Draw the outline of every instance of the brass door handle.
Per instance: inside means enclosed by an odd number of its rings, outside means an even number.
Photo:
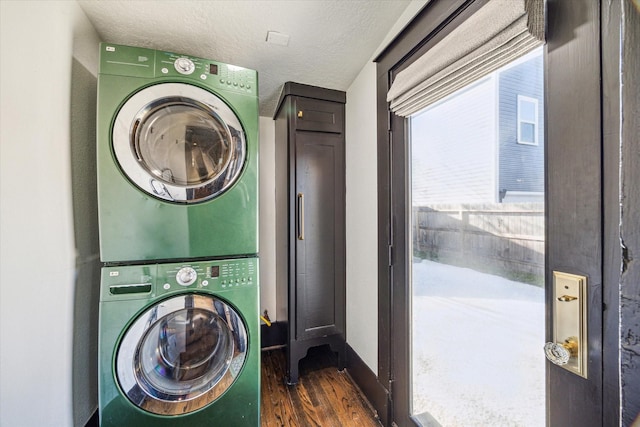
[[[302,193],[298,193],[297,197],[298,201],[298,237],[299,240],[304,240],[304,194]]]

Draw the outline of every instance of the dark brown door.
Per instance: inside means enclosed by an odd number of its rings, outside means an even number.
[[[296,339],[301,340],[342,333],[341,327],[344,323],[344,311],[341,307],[344,303],[344,257],[342,241],[344,233],[344,155],[343,138],[341,134],[297,131],[295,136],[296,144],[296,246],[296,304],[297,318]]]
[[[601,45],[602,16],[612,12],[598,2],[584,0],[568,2],[549,0],[548,5],[548,32],[544,55],[545,69],[545,225],[546,341],[552,341],[553,321],[553,272],[564,272],[587,277],[586,306],[588,351],[586,379],[552,363],[546,363],[546,426],[591,426],[618,425],[619,394],[616,361],[618,342],[616,308],[605,304],[608,293],[613,304],[619,303],[612,296],[615,283],[606,283],[603,274],[619,268],[620,258],[613,252],[604,253],[603,244],[614,252],[617,235],[615,211],[616,197],[604,189],[615,192],[616,176],[615,149],[603,147],[603,134],[616,130],[609,126],[616,116],[606,109],[608,95],[615,96],[617,76],[602,83],[601,55],[611,59]],[[401,426],[417,424],[411,413],[411,383],[412,379],[410,321],[411,244],[407,220],[411,214],[409,153],[406,119],[384,114],[379,118],[381,187],[379,191],[381,224],[380,275],[380,382],[387,380],[391,396],[389,425],[393,422]],[[379,108],[387,110],[384,96],[394,73],[408,61],[404,55],[411,52],[420,39],[416,34],[420,25],[411,24],[405,38],[411,47],[403,46],[401,38],[379,61]],[[518,344],[518,339],[488,344],[497,350],[513,353]],[[442,22],[442,16],[423,13],[422,28],[437,27],[433,21]],[[443,2],[434,1],[430,7],[436,12]],[[426,417],[418,420],[426,425],[437,422]],[[618,25],[614,12],[608,25]],[[473,350],[460,345],[473,358]],[[611,45],[616,44],[614,30]],[[450,337],[454,342],[462,337]]]
[[[587,312],[588,358],[586,379],[551,363],[547,363],[547,417],[549,426],[575,425],[586,426],[603,426],[602,383],[603,280],[602,247],[602,142],[600,64],[600,2],[589,1],[571,2],[554,1],[549,3],[546,86],[547,150],[547,341],[551,341],[554,321],[552,310],[553,304],[551,287],[554,270],[587,276]]]

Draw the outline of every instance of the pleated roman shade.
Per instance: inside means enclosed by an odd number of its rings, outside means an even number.
[[[544,43],[544,0],[491,0],[408,67],[397,74],[387,95],[391,110],[398,115],[406,117],[419,111],[463,87],[485,76]]]

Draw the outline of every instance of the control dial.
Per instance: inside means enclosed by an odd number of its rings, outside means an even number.
[[[194,72],[195,68],[195,64],[190,59],[183,57],[176,59],[174,63],[175,68],[179,73],[183,74],[188,75]]]
[[[184,286],[188,286],[192,284],[196,281],[197,277],[197,272],[191,267],[183,267],[177,272],[176,276],[176,280],[178,284]]]

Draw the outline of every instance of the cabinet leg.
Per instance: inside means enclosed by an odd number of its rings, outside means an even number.
[[[338,369],[339,371],[343,371],[346,367],[346,352],[343,350],[338,352]]]
[[[346,367],[346,344],[341,340],[336,343],[330,344],[331,351],[338,354],[338,370],[343,371]]]
[[[297,364],[296,362],[295,366],[290,367],[288,371],[285,379],[285,383],[288,385],[296,385],[298,382],[298,369]]]
[[[285,381],[287,385],[294,385],[298,383],[299,375],[299,362],[306,354],[306,347],[301,349],[291,343],[287,348],[287,365]]]
[[[300,360],[306,357],[309,348],[328,344],[330,349],[333,353],[337,353],[337,367],[340,372],[346,368],[346,344],[343,338],[339,337],[324,337],[317,339],[298,342],[290,342],[286,349],[287,362],[285,378],[286,384],[291,385],[297,384],[299,377],[299,364]]]

